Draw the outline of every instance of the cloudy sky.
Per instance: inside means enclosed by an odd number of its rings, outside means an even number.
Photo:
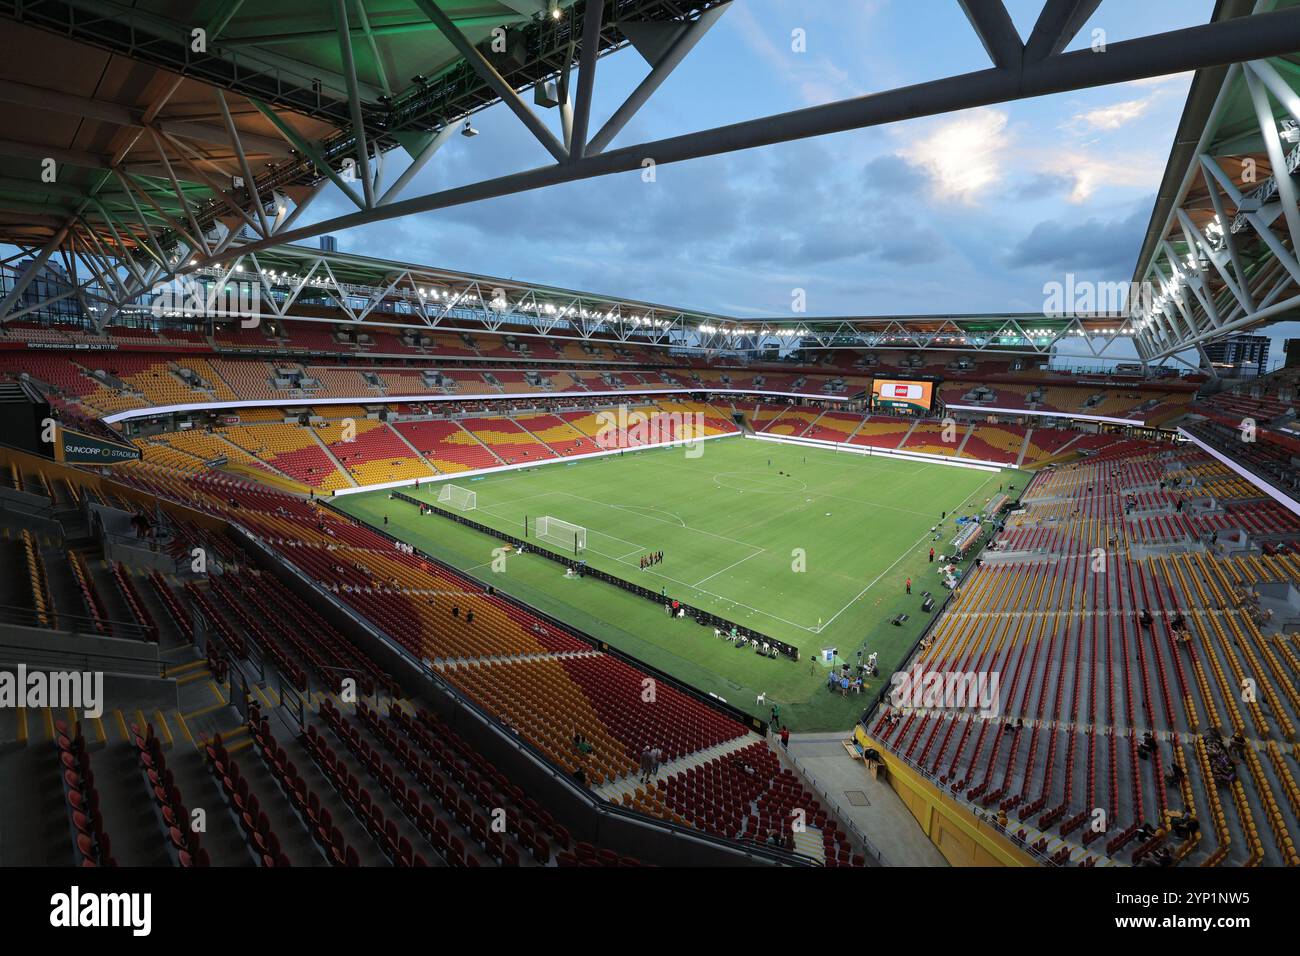
[[[741,316],[789,315],[794,288],[806,290],[810,315],[1042,310],[1045,281],[1130,279],[1191,78],[1180,75],[962,112],[662,167],[652,183],[631,172],[351,230],[338,237],[344,250]],[[987,68],[987,56],[954,0],[738,0],[613,144],[621,146]],[[550,157],[507,109],[498,106],[475,117],[478,138],[454,137],[408,188],[406,197],[550,163]],[[1110,42],[1207,22],[1213,0],[1105,0],[1071,47],[1086,48],[1099,28]],[[648,69],[637,53],[627,49],[600,62],[592,129],[599,127]],[[346,213],[354,207],[331,187],[312,208],[308,222]],[[1007,7],[1023,37],[1028,36],[1043,0],[1008,0]],[[806,37],[806,51],[792,49],[796,29]],[[389,159],[389,181],[406,161]],[[544,115],[558,132],[558,110]]]

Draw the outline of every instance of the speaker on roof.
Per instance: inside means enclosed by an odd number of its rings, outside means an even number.
[[[536,84],[534,92],[534,104],[543,108],[554,108],[559,106],[561,101],[557,85],[553,79]]]

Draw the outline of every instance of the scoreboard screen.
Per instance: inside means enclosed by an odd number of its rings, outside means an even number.
[[[872,392],[872,406],[874,411],[914,414],[919,415],[929,414],[932,406],[934,383],[929,381],[911,381],[878,379],[873,381]]]

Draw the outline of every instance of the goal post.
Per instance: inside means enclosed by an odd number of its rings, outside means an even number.
[[[540,516],[535,521],[534,527],[537,539],[566,549],[571,548],[576,552],[586,549],[587,528],[550,516]]]
[[[476,493],[472,491],[450,483],[445,483],[440,487],[437,500],[440,504],[464,511],[474,510],[476,506]]]

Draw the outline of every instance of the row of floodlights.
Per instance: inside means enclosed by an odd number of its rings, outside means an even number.
[[[753,333],[754,330],[741,327],[721,327],[705,323],[698,326],[697,330],[704,334],[722,334],[734,337]],[[810,334],[806,328],[773,330],[767,334],[785,337],[805,336]]]
[[[578,317],[585,319],[597,319],[618,320],[620,314],[612,309],[603,313],[569,304],[558,308],[554,303],[520,302],[513,307],[514,311],[533,312],[561,318]],[[483,303],[498,311],[511,308],[509,302],[500,295],[487,300],[468,290],[458,293],[450,289],[419,287],[418,292],[420,299],[434,299],[459,303]],[[298,283],[305,281],[311,286],[328,287],[332,280],[322,275],[307,280],[303,275],[273,269],[261,268],[259,274],[276,284]],[[624,315],[623,320],[638,327],[653,328],[667,328],[671,324],[667,321],[646,316]],[[242,264],[236,264],[232,272],[243,274],[244,270]]]

